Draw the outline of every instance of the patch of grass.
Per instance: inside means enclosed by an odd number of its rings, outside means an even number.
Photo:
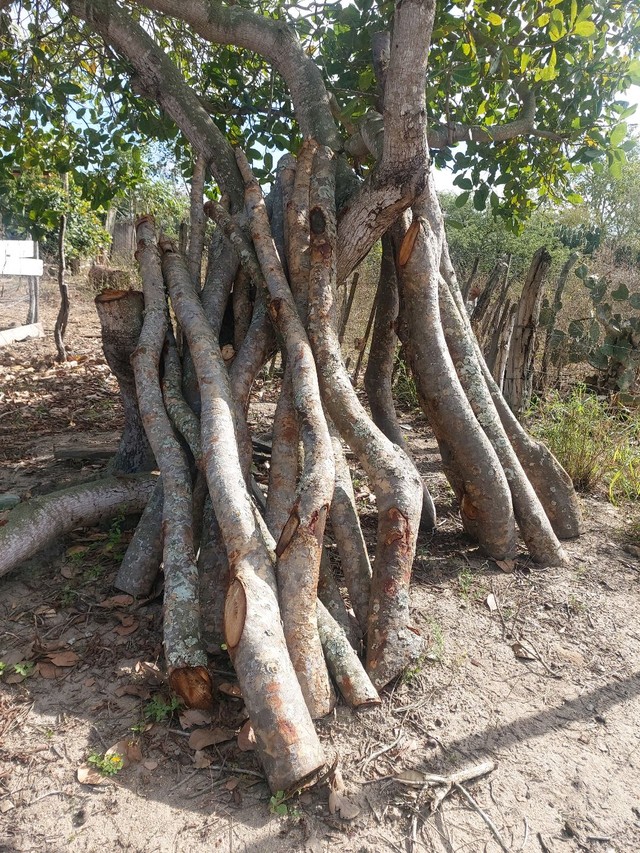
[[[463,598],[468,599],[470,595],[474,582],[473,574],[469,565],[465,563],[458,575],[458,583],[461,594]]]
[[[579,385],[565,398],[556,393],[535,403],[528,414],[528,423],[531,433],[545,443],[558,459],[569,475],[578,491],[591,492],[605,487],[611,503],[640,498],[640,411],[628,408],[589,392],[584,385]]]
[[[411,409],[419,409],[420,405],[414,380],[406,363],[400,352],[395,355],[394,374],[394,395],[398,402]]]
[[[124,764],[123,757],[115,753],[109,755],[105,755],[95,752],[91,752],[87,759],[87,763],[94,767],[103,775],[108,776],[112,776],[116,774],[123,768]]]

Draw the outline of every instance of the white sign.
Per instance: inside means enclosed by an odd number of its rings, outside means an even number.
[[[39,277],[43,275],[43,261],[36,257],[36,244],[32,241],[25,241],[16,240],[12,241],[0,241],[0,275],[11,276],[35,276]]]

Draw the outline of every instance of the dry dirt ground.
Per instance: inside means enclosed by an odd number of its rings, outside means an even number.
[[[0,681],[0,850],[7,853],[118,850],[152,853],[311,851],[393,851],[571,853],[637,853],[640,849],[640,561],[624,549],[638,539],[637,511],[585,498],[586,535],[567,546],[571,562],[565,570],[539,570],[522,561],[511,574],[484,560],[464,538],[422,420],[406,415],[408,433],[436,497],[441,520],[436,535],[421,539],[413,584],[414,623],[430,641],[425,660],[385,693],[382,708],[357,716],[341,705],[317,726],[329,754],[338,754],[348,797],[342,813],[330,811],[327,789],[315,790],[282,805],[272,799],[253,752],[241,750],[235,734],[246,720],[241,699],[230,695],[231,669],[224,659],[211,662],[218,682],[226,682],[210,722],[170,712],[170,699],[161,681],[160,598],[136,603],[115,597],[111,583],[132,529],[124,518],[96,530],[79,530],[0,581],[0,659],[5,665]],[[54,459],[53,449],[72,442],[110,444],[121,426],[115,384],[104,364],[90,295],[76,287],[68,336],[72,359],[67,366],[55,366],[52,336],[0,349],[0,493],[13,492],[25,497],[97,474],[104,462]],[[495,761],[495,770],[464,785],[474,804],[455,788],[431,815],[434,788],[424,783],[424,773],[447,775],[489,759]],[[129,763],[113,776],[87,775],[89,756],[102,756],[113,744]],[[56,311],[55,283],[44,283],[42,312],[46,331],[51,333]],[[364,478],[356,484],[369,529],[374,521]],[[257,419],[271,407],[269,386],[260,391],[252,412]],[[204,740],[221,742],[195,751]]]

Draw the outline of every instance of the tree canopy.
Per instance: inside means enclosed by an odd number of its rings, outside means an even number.
[[[23,0],[17,4],[4,0],[0,24],[0,92],[3,98],[0,131],[0,190],[7,187],[15,170],[72,171],[85,197],[97,207],[141,174],[122,168],[121,151],[130,151],[129,166],[142,140],[167,141],[186,176],[192,171],[194,145],[187,124],[161,96],[159,103],[140,63],[140,54],[156,52],[155,63],[167,62],[203,112],[228,139],[245,150],[259,179],[273,180],[275,161],[282,152],[298,150],[302,137],[323,127],[323,142],[345,150],[361,174],[373,164],[369,143],[380,128],[380,103],[374,63],[383,62],[388,51],[379,36],[392,25],[393,2],[312,3],[240,2],[228,7],[218,3],[154,0],[116,4],[113,0]],[[616,173],[628,151],[627,122],[633,112],[623,94],[630,84],[640,82],[640,13],[636,4],[561,0],[499,3],[452,0],[437,4],[427,75],[427,105],[430,147],[436,162],[452,166],[463,205],[469,197],[478,210],[488,205],[513,225],[527,217],[541,198],[571,197],[571,176],[583,164],[602,159]],[[301,81],[295,81],[293,57],[308,59]],[[301,107],[305,88],[322,99]]]

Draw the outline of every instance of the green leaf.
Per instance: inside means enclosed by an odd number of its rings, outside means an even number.
[[[487,199],[489,192],[489,188],[487,185],[483,185],[478,188],[474,194],[473,205],[476,210],[481,211],[485,209]]]
[[[629,297],[629,291],[625,283],[621,282],[618,288],[614,291],[612,291],[611,296],[614,300],[619,301],[626,301]]]
[[[492,26],[498,26],[502,25],[504,19],[501,16],[494,12],[489,12],[484,14],[485,19],[489,21]]]
[[[586,38],[590,38],[594,37],[597,31],[595,24],[591,21],[584,20],[582,21],[578,20],[573,27],[573,34]]]
[[[628,128],[626,122],[622,122],[615,127],[614,127],[609,136],[609,141],[612,147],[616,148],[626,139]]]
[[[629,299],[629,303],[631,307],[635,310],[640,310],[640,293],[632,293]]]
[[[543,13],[538,17],[537,22],[538,27],[542,28],[546,27],[549,23],[551,17],[549,13]]]
[[[631,61],[628,68],[627,73],[630,78],[632,84],[636,85],[640,85],[640,59],[636,59]]]
[[[580,321],[574,320],[569,324],[568,328],[568,332],[571,337],[575,339],[578,339],[582,337],[584,333],[584,324]]]
[[[464,207],[467,203],[471,192],[467,192],[460,193],[455,200],[455,207],[458,208]]]
[[[568,203],[576,205],[583,203],[583,197],[576,193],[571,193],[566,196]]]

